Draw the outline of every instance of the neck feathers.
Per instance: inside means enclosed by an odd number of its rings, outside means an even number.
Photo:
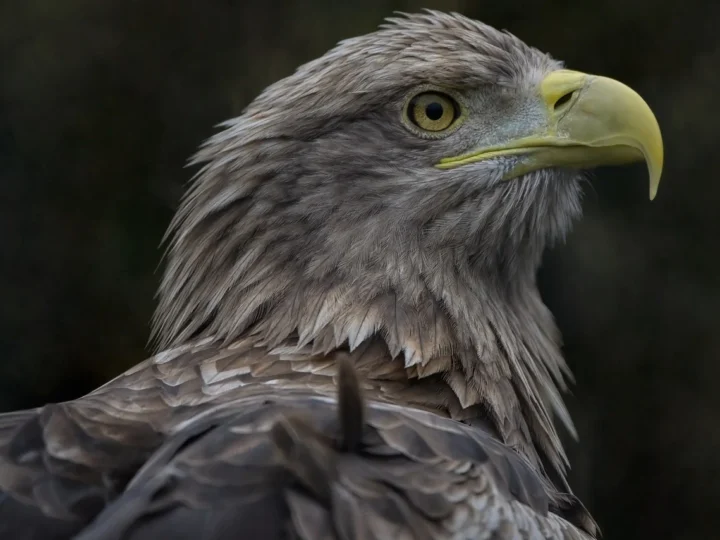
[[[560,353],[560,339],[551,315],[541,301],[534,276],[546,243],[561,237],[579,210],[579,188],[574,177],[543,171],[518,181],[433,198],[419,191],[427,182],[419,182],[416,202],[393,204],[393,192],[372,191],[371,199],[364,195],[362,182],[376,183],[376,177],[347,179],[342,197],[337,197],[338,182],[328,182],[326,167],[315,168],[301,159],[308,143],[282,138],[245,142],[241,152],[219,136],[201,152],[200,159],[212,156],[186,197],[171,227],[173,234],[155,322],[155,337],[163,348],[208,336],[224,344],[249,336],[268,349],[291,344],[325,354],[342,347],[354,349],[371,339],[381,339],[386,345],[390,361],[402,361],[409,382],[437,380],[451,389],[463,410],[484,410],[504,441],[531,458],[542,456],[562,477],[567,462],[553,421],[554,413],[573,430],[560,394],[567,369]],[[410,218],[404,218],[402,204],[428,205]],[[407,184],[383,178],[385,190],[400,186],[407,197]],[[297,159],[290,168],[287,155]]]

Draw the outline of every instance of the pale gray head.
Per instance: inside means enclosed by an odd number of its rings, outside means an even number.
[[[556,328],[535,287],[535,273],[546,243],[563,237],[580,210],[580,167],[647,159],[653,191],[663,162],[659,132],[648,108],[637,95],[616,81],[563,70],[561,64],[509,34],[456,14],[426,13],[392,19],[375,33],[348,40],[264,91],[244,112],[204,145],[194,160],[204,164],[171,226],[173,236],[156,319],[156,335],[163,348],[200,336],[228,342],[251,331],[269,346],[292,340],[323,350],[355,345],[374,334],[385,340],[392,355],[403,358],[411,378],[441,373],[466,408],[479,403],[486,408],[506,440],[527,437],[560,468],[564,456],[550,417],[553,409],[570,425],[559,395],[564,369]]]

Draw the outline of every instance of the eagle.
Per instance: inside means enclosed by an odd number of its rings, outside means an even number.
[[[567,483],[568,462],[559,431],[575,432],[562,396],[570,379],[557,326],[540,296],[535,276],[545,247],[562,240],[581,213],[581,195],[588,168],[646,162],[651,200],[656,195],[663,163],[662,133],[650,108],[636,92],[616,80],[566,69],[563,64],[508,33],[458,14],[428,11],[391,17],[374,32],[347,40],[264,90],[238,117],[227,122],[199,150],[191,162],[199,167],[168,230],[166,260],[152,330],[157,353],[83,398],[0,415],[0,539],[156,540],[161,539],[593,539],[601,532]]]

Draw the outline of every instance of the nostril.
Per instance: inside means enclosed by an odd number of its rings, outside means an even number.
[[[560,97],[555,103],[554,108],[557,109],[568,103],[572,98],[575,92],[576,91],[572,91]]]

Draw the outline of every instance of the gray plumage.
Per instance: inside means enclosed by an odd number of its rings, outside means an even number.
[[[540,114],[533,105],[539,80],[562,64],[510,35],[459,15],[430,12],[391,19],[375,33],[348,40],[269,88],[201,148],[193,162],[202,165],[170,227],[166,268],[153,332],[160,352],[82,399],[0,417],[0,538],[193,538],[377,538],[592,538],[599,532],[565,482],[567,461],[553,418],[574,431],[561,397],[568,371],[560,351],[560,335],[537,290],[535,274],[546,245],[562,239],[580,213],[581,173],[566,169],[541,169],[509,182],[502,177],[518,158],[507,157],[444,170],[434,166],[443,158],[515,137]],[[400,112],[408,95],[425,87],[457,94],[468,114],[461,128],[445,138],[421,135],[404,125]]]

